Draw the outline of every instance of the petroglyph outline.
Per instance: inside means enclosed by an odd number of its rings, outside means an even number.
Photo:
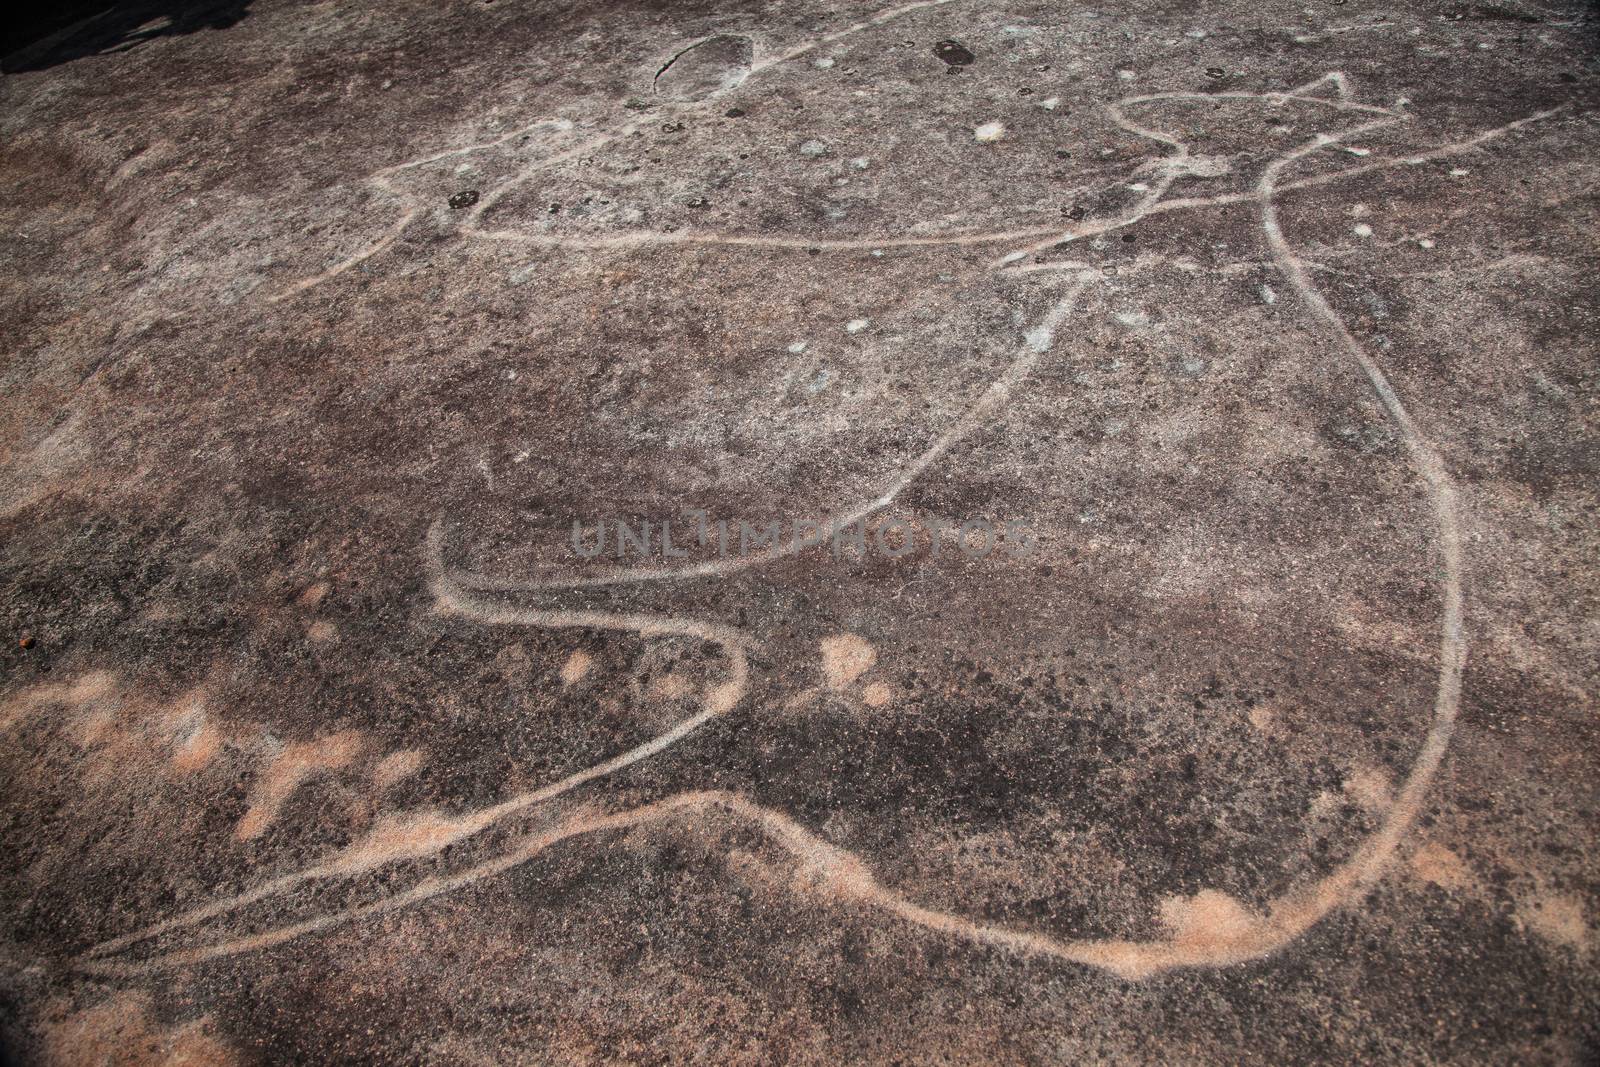
[[[1130,979],[1178,967],[1223,965],[1269,956],[1337,908],[1353,903],[1382,872],[1416,816],[1450,741],[1457,713],[1467,646],[1463,617],[1464,566],[1457,494],[1443,460],[1412,420],[1387,378],[1319,290],[1280,226],[1278,198],[1283,193],[1386,167],[1416,163],[1466,150],[1555,112],[1555,108],[1426,152],[1284,183],[1280,176],[1292,163],[1347,139],[1410,120],[1405,112],[1354,103],[1348,79],[1336,71],[1287,93],[1229,94],[1238,99],[1316,99],[1313,90],[1333,89],[1339,109],[1378,117],[1342,131],[1320,135],[1270,161],[1251,193],[1161,201],[1190,157],[1183,140],[1130,122],[1120,109],[1139,103],[1197,98],[1193,93],[1148,94],[1113,105],[1114,122],[1171,148],[1151,192],[1130,215],[1103,227],[1129,225],[1159,211],[1254,201],[1273,262],[1308,309],[1365,375],[1401,436],[1433,508],[1442,565],[1440,663],[1432,720],[1416,758],[1381,825],[1332,873],[1282,895],[1220,934],[1178,934],[1168,940],[1067,940],[999,927],[920,905],[876,880],[861,858],[828,843],[783,814],[724,791],[689,791],[618,813],[577,812],[506,853],[449,876],[427,878],[403,892],[353,909],[329,912],[296,924],[129,962],[105,958],[163,933],[196,925],[315,878],[343,876],[396,860],[437,852],[444,844],[400,855],[361,843],[337,858],[94,947],[76,962],[81,969],[113,973],[144,973],[268,947],[354,919],[419,902],[508,869],[569,838],[655,822],[689,811],[719,810],[753,824],[795,858],[813,883],[932,931],[979,943],[1096,966]],[[732,661],[729,680],[707,693],[700,712],[647,743],[544,788],[443,825],[439,840],[450,844],[511,813],[559,796],[662,751],[741,700],[747,691],[746,635],[714,623],[691,620],[501,606],[475,599],[469,591],[534,591],[556,585],[453,574],[442,564],[441,527],[436,523],[429,537],[430,572],[440,608],[493,624],[606,628],[701,637],[721,645]],[[940,441],[897,473],[883,494],[842,513],[864,516],[883,506],[941,456],[946,448],[997,410],[1046,349],[1088,278],[1075,268],[1076,280],[1017,359]],[[1040,249],[1104,230],[1089,227],[1054,234]],[[1002,270],[1021,256],[1012,253],[993,265]],[[692,572],[691,577],[723,574],[721,569]],[[595,584],[643,579],[616,576]]]

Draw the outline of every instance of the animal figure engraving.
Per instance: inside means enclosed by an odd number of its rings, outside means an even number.
[[[837,508],[828,518],[841,526],[866,520],[890,507],[907,488],[938,467],[954,446],[1006,417],[1008,405],[1039,368],[1063,347],[1067,328],[1100,278],[1094,267],[1065,257],[1077,242],[1139,226],[1146,219],[1242,205],[1251,210],[1272,264],[1303,314],[1361,371],[1391,423],[1431,507],[1441,573],[1436,692],[1422,745],[1376,831],[1328,873],[1252,910],[1220,892],[1202,891],[1170,917],[1173,936],[1154,940],[1086,939],[1016,929],[923,904],[873,873],[872,858],[843,850],[788,815],[728,790],[698,788],[632,807],[607,805],[601,793],[608,777],[662,754],[751,698],[752,635],[718,619],[569,607],[571,595],[657,583],[717,581],[809,550],[795,536],[749,554],[668,565],[610,566],[532,576],[482,573],[451,566],[451,539],[461,520],[439,515],[421,552],[438,612],[484,626],[623,631],[645,638],[693,639],[716,646],[723,674],[698,694],[698,709],[653,738],[575,773],[463,815],[418,811],[390,813],[362,840],[328,858],[95,946],[76,962],[85,971],[138,975],[248,952],[437,897],[512,868],[563,842],[634,826],[729,819],[758,831],[794,860],[800,883],[831,899],[853,902],[935,935],[1094,966],[1133,980],[1178,967],[1226,965],[1270,955],[1331,913],[1357,901],[1384,870],[1416,819],[1451,738],[1468,647],[1464,615],[1465,570],[1458,496],[1445,465],[1365,345],[1323,294],[1284,226],[1279,205],[1285,195],[1462,153],[1551,114],[1545,111],[1459,141],[1380,158],[1345,153],[1354,140],[1403,129],[1413,118],[1403,107],[1362,102],[1348,76],[1333,71],[1306,84],[1269,92],[1158,92],[1127,97],[1108,109],[1107,118],[1121,130],[1156,145],[1161,155],[1117,183],[1137,195],[1120,207],[1071,223],[1040,221],[999,230],[850,238],[630,228],[588,234],[489,226],[489,214],[536,176],[568,159],[602,153],[644,124],[644,118],[591,133],[564,119],[542,119],[486,143],[443,151],[376,172],[371,182],[408,206],[377,241],[325,271],[281,290],[273,299],[290,300],[384,253],[426,209],[399,186],[408,173],[543,139],[549,150],[493,187],[465,212],[462,233],[470,239],[589,251],[717,245],[757,249],[855,249],[947,245],[996,246],[990,270],[997,281],[1040,272],[1058,278],[1053,303],[1021,332],[1009,360],[956,419],[930,431],[931,442],[877,479],[874,491]],[[256,904],[352,880],[392,865],[436,858],[523,815],[581,794],[585,800],[467,866],[436,871],[392,893],[240,936],[220,922]],[[1229,103],[1321,116],[1317,133],[1273,152],[1255,171],[1242,171],[1227,156],[1200,152],[1147,111]],[[687,50],[657,71],[685,108],[713,106],[719,94],[814,53],[823,44],[951,0],[925,0],[883,11],[839,33],[764,55],[730,36],[697,58]],[[1306,172],[1303,165],[1337,156],[1341,163]],[[731,73],[715,70],[716,55],[730,56]],[[1211,180],[1226,191],[1191,193]]]

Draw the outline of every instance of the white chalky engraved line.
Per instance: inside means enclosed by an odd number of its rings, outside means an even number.
[[[487,624],[625,630],[644,636],[693,636],[719,645],[730,658],[729,679],[705,694],[700,712],[662,734],[610,760],[466,816],[443,819],[427,811],[377,827],[369,837],[326,862],[266,882],[253,889],[93,947],[85,956],[98,958],[170,931],[187,928],[312,881],[354,875],[397,860],[435,853],[514,814],[656,754],[737,705],[748,689],[747,635],[726,625],[665,616],[518,608],[487,603],[472,597],[461,577],[446,570],[442,557],[443,524],[436,520],[429,533],[425,555],[438,610],[459,614]],[[1087,278],[1080,278],[1026,338],[1012,364],[944,435],[890,481],[882,495],[848,512],[863,517],[891,503],[911,480],[1004,403],[1013,388],[1054,343],[1054,330],[1072,310]],[[206,950],[172,953],[131,964],[91,960],[83,964],[88,970],[135,972],[258,948],[262,936],[221,943]],[[428,831],[424,844],[398,854],[381,843],[420,828]],[[291,927],[293,937],[368,912],[366,908]],[[496,588],[532,592],[552,586],[523,582]],[[793,541],[769,558],[799,550]],[[759,559],[725,561],[731,564],[754,565]]]
[[[1417,813],[1445,752],[1456,718],[1467,645],[1463,627],[1463,559],[1455,489],[1441,458],[1419,431],[1383,374],[1317,288],[1280,228],[1276,197],[1285,190],[1315,186],[1387,166],[1410,165],[1471,148],[1554,112],[1544,112],[1427,152],[1285,183],[1279,177],[1290,164],[1343,139],[1409,120],[1405,113],[1354,103],[1344,74],[1333,73],[1288,93],[1228,94],[1231,98],[1314,102],[1379,117],[1347,130],[1319,136],[1271,161],[1251,193],[1160,201],[1189,157],[1184,141],[1128,122],[1120,108],[1137,103],[1198,98],[1190,92],[1132,97],[1111,109],[1114,122],[1173,149],[1153,190],[1128,217],[1052,235],[1045,247],[1132,222],[1161,211],[1254,201],[1274,265],[1365,374],[1404,441],[1435,512],[1443,574],[1439,677],[1432,719],[1420,750],[1382,824],[1332,873],[1275,899],[1222,935],[1169,940],[1073,940],[999,927],[921,905],[875,879],[862,858],[831,845],[785,815],[730,792],[695,790],[620,812],[578,811],[508,852],[454,874],[428,877],[392,897],[253,934],[130,961],[104,958],[164,933],[189,928],[314,880],[353,876],[391,862],[433,854],[507,817],[657,754],[738,704],[747,691],[746,634],[716,623],[665,617],[508,607],[474,599],[470,590],[517,591],[723,574],[798,551],[792,541],[762,556],[668,570],[624,569],[582,580],[523,581],[449,572],[443,565],[440,523],[430,531],[427,560],[439,608],[489,624],[622,629],[644,635],[690,635],[718,644],[730,658],[729,679],[705,693],[700,712],[646,743],[569,777],[469,815],[449,818],[418,812],[379,826],[369,838],[329,860],[95,947],[77,962],[85,970],[124,974],[144,973],[259,949],[356,919],[418,903],[508,869],[571,837],[673,819],[687,812],[715,812],[752,824],[793,857],[803,886],[884,910],[900,920],[938,933],[1026,953],[1064,958],[1135,979],[1176,967],[1229,964],[1265,956],[1287,944],[1336,908],[1353,903],[1382,872]],[[938,441],[891,478],[881,495],[839,513],[838,520],[857,521],[884,507],[952,445],[995,414],[1053,343],[1055,329],[1072,311],[1089,275],[1081,272],[996,381]],[[384,847],[383,836],[404,834],[421,826],[434,833],[404,848]],[[999,270],[1037,249],[1029,249],[995,263]],[[1336,90],[1337,100],[1309,95],[1321,86]]]

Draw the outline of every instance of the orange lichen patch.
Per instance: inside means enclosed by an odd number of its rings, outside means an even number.
[[[1557,893],[1542,893],[1518,904],[1517,916],[1528,929],[1548,941],[1571,948],[1582,954],[1587,954],[1593,946],[1594,930],[1586,915],[1583,902],[1575,897]]]
[[[163,728],[174,747],[170,765],[173,771],[180,774],[188,774],[196,772],[213,762],[221,750],[224,740],[223,732],[207,718],[202,691],[196,690],[185,695],[175,702],[163,722]]]
[[[220,1067],[239,1062],[236,1056],[212,1034],[209,1016],[164,1029],[150,1018],[150,998],[140,993],[123,993],[83,1011],[59,1017],[46,1026],[44,1034],[44,1062],[72,1067]]]
[[[652,689],[657,696],[663,699],[671,700],[680,699],[689,695],[693,690],[693,684],[691,680],[680,674],[670,673],[656,680],[652,685]]]
[[[221,750],[223,739],[221,732],[212,723],[201,721],[180,744],[171,761],[172,769],[181,774],[189,774],[198,771],[213,762]]]
[[[117,687],[116,676],[109,671],[92,671],[69,683],[43,683],[24,689],[0,707],[0,730],[18,724],[38,710],[54,705],[69,705],[93,713],[112,696]]]
[[[1259,731],[1266,732],[1272,727],[1276,717],[1276,711],[1269,705],[1261,704],[1251,709],[1248,716],[1250,724]]]
[[[1215,890],[1203,890],[1191,897],[1168,897],[1161,903],[1160,912],[1163,923],[1172,931],[1172,944],[1210,952],[1246,940],[1252,936],[1260,920],[1232,896]]]
[[[893,691],[884,683],[870,683],[863,688],[862,695],[863,703],[870,707],[881,707],[889,703],[893,697]]]
[[[1438,843],[1430,842],[1423,845],[1414,852],[1410,861],[1412,870],[1417,877],[1427,882],[1445,889],[1454,891],[1466,888],[1473,880],[1470,868],[1455,852]]]
[[[307,630],[307,635],[310,640],[320,643],[330,642],[338,637],[338,631],[335,625],[324,620],[318,620],[311,623]]]
[[[876,663],[876,651],[869,642],[855,634],[845,633],[823,638],[821,642],[822,668],[827,685],[833,690],[841,690],[847,687]]]
[[[1363,807],[1371,811],[1384,811],[1393,804],[1392,788],[1387,775],[1379,769],[1371,767],[1358,767],[1344,780],[1343,787],[1345,793]]]
[[[249,807],[234,830],[237,840],[249,840],[259,835],[275,820],[282,805],[307,778],[320,771],[336,770],[345,766],[358,754],[364,743],[356,731],[345,731],[309,742],[296,742],[285,747],[258,777],[251,795]]]
[[[192,690],[169,702],[160,702],[125,685],[111,672],[94,671],[70,683],[35,686],[19,695],[6,706],[7,721],[17,721],[44,708],[60,725],[63,737],[79,751],[78,771],[84,787],[126,789],[132,771],[142,774],[161,769],[164,763],[175,774],[190,774],[213,762],[228,738],[206,718],[203,689]]]
[[[382,759],[376,766],[373,773],[374,788],[380,793],[416,773],[421,767],[423,760],[423,752],[419,748],[393,752]]]
[[[1210,889],[1189,898],[1172,898],[1163,905],[1163,918],[1175,935],[1167,942],[1104,941],[1082,944],[1074,957],[1101,966],[1130,979],[1140,979],[1175,967],[1228,965],[1262,957],[1282,947],[1370,884],[1381,872],[1394,844],[1388,834],[1375,835],[1352,857],[1326,877],[1277,897],[1262,912],[1254,912],[1227,895]]]
[[[331,590],[331,584],[325,580],[312,583],[296,598],[299,605],[306,608],[316,608],[321,604]]]
[[[72,703],[64,723],[66,737],[84,752],[80,771],[86,783],[120,788],[126,784],[125,773],[128,768],[152,769],[166,760],[176,725],[190,710],[187,701],[172,706],[163,715],[160,705],[154,704],[107,673],[99,672],[71,685],[68,696]]]
[[[572,653],[562,667],[560,671],[560,678],[563,684],[569,686],[579,682],[590,673],[594,666],[594,659],[587,653],[580,650]]]
[[[745,683],[742,677],[715,687],[708,692],[704,700],[704,708],[714,714],[723,714],[738,704],[745,691]]]

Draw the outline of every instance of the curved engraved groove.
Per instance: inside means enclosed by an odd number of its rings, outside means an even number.
[[[652,738],[609,759],[542,786],[465,815],[449,816],[426,810],[401,813],[380,821],[363,839],[325,861],[267,881],[253,888],[92,947],[85,955],[95,957],[115,953],[165,933],[190,928],[268,898],[288,893],[309,882],[354,877],[390,863],[430,856],[479,833],[513,815],[566,794],[586,784],[618,772],[671,747],[713,719],[734,709],[745,696],[749,686],[748,635],[725,625],[656,615],[513,608],[477,600],[452,582],[441,561],[442,526],[435,521],[426,540],[426,562],[438,612],[462,615],[481,624],[619,630],[645,636],[689,637],[719,645],[729,659],[728,678],[703,694],[700,711]]]
[[[657,73],[652,81],[652,90],[657,93],[688,100],[701,99],[735,87],[749,76],[754,56],[753,42],[746,36],[722,34],[700,40],[675,54]]]
[[[1238,98],[1314,100],[1370,119],[1351,128],[1317,137],[1271,160],[1251,192],[1220,197],[1145,202],[1119,226],[1161,211],[1254,201],[1272,262],[1307,308],[1365,375],[1402,440],[1433,508],[1441,566],[1442,611],[1437,686],[1427,733],[1383,823],[1328,875],[1291,890],[1252,912],[1228,900],[1225,923],[1180,925],[1172,938],[1159,940],[1067,939],[1002,926],[922,905],[876,879],[865,859],[829,843],[784,814],[727,791],[689,791],[622,812],[577,812],[505,852],[454,874],[427,878],[397,895],[271,929],[127,962],[105,958],[170,931],[190,927],[315,879],[350,876],[399,859],[431,854],[510,815],[650,758],[738,704],[747,691],[746,634],[720,624],[659,616],[512,607],[474,598],[472,591],[522,592],[680,577],[715,576],[790,554],[789,544],[765,556],[667,572],[620,570],[578,581],[515,580],[449,572],[442,563],[442,525],[436,521],[428,536],[428,570],[439,608],[485,624],[619,629],[643,635],[695,636],[719,644],[730,658],[729,679],[705,693],[701,711],[642,745],[550,785],[456,820],[440,820],[439,844],[394,848],[381,839],[391,823],[334,859],[95,947],[77,961],[79,969],[107,973],[144,973],[243,953],[421,902],[508,870],[569,839],[716,811],[752,825],[793,858],[800,887],[875,908],[932,933],[1027,954],[1069,960],[1135,979],[1175,968],[1225,965],[1263,957],[1287,945],[1333,911],[1355,903],[1384,871],[1416,817],[1448,746],[1458,713],[1467,647],[1464,619],[1464,559],[1456,490],[1443,460],[1414,422],[1385,375],[1319,289],[1282,229],[1277,202],[1281,194],[1389,166],[1409,165],[1467,150],[1555,112],[1547,111],[1420,153],[1290,182],[1280,181],[1283,171],[1301,158],[1355,136],[1410,120],[1403,112],[1355,104],[1346,77],[1336,72],[1289,93],[1230,94]],[[942,438],[891,478],[883,494],[840,513],[854,521],[885,505],[965,435],[991,420],[1053,342],[1054,332],[1071,312],[1089,276],[1080,273],[1004,372]],[[1118,108],[1115,121],[1172,149],[1159,188],[1167,190],[1190,155],[1182,139],[1130,123]],[[1129,98],[1130,103],[1193,98],[1195,94],[1173,93]],[[1308,95],[1318,85],[1334,89],[1335,99]],[[691,831],[705,828],[702,820],[688,820]],[[1074,230],[1050,243],[1084,236]]]
[[[443,561],[444,521],[435,519],[425,541],[425,561],[437,610],[489,625],[608,629],[632,632],[642,637],[669,636],[691,637],[718,644],[730,658],[728,680],[704,694],[701,711],[659,735],[611,759],[464,817],[443,817],[431,812],[418,812],[380,823],[366,838],[328,860],[270,880],[244,892],[100,944],[87,951],[85,958],[107,956],[171,931],[190,928],[311,882],[359,875],[387,863],[434,854],[513,815],[662,752],[737,705],[748,691],[748,635],[722,624],[667,616],[517,607],[476,599],[471,591],[525,592],[646,579],[622,578],[584,582],[495,581],[449,571]],[[1089,276],[1080,276],[1028,335],[1013,362],[936,442],[892,477],[884,494],[853,507],[837,521],[852,522],[887,505],[956,442],[990,420],[1054,342],[1056,329],[1070,314]],[[793,543],[763,556],[724,562],[752,566],[798,551]]]
[[[1094,275],[1084,271],[1066,287],[1066,292],[1025,336],[1024,341],[1004,371],[992,381],[982,394],[936,441],[889,477],[878,494],[840,510],[822,520],[829,528],[849,526],[890,505],[906,487],[943,456],[955,444],[992,421],[1016,389],[1054,345],[1058,328],[1075,310],[1081,293]],[[453,572],[449,578],[457,589],[504,592],[565,589],[720,576],[758,567],[796,553],[809,546],[802,537],[794,536],[772,548],[732,557],[671,568],[618,567],[582,576],[543,576],[530,579],[500,577],[468,572]]]
[[[541,119],[489,141],[437,152],[377,170],[366,179],[386,194],[411,205],[378,240],[326,270],[293,283],[267,300],[275,303],[297,295],[344,273],[389,248],[423,209],[414,198],[390,184],[390,176],[445,159],[500,147],[546,128],[569,131],[574,127],[569,120]],[[517,239],[518,235],[482,230],[478,225],[485,212],[539,173],[562,162],[593,152],[645,127],[648,123],[637,119],[566,150],[541,157],[515,175],[488,191],[467,213],[463,230],[468,236]],[[863,20],[763,58],[752,58],[743,68],[738,83],[809,53],[816,49],[919,10],[947,5],[958,0],[914,0],[882,10]],[[977,243],[1013,239],[1013,233],[958,235],[951,238],[889,240],[887,244],[922,245]],[[792,247],[880,247],[886,242],[821,242]],[[709,92],[680,104],[689,113],[714,102],[718,93]],[[653,82],[671,69],[685,53],[676,54],[657,73]],[[758,247],[775,247],[779,245],[749,242]]]

